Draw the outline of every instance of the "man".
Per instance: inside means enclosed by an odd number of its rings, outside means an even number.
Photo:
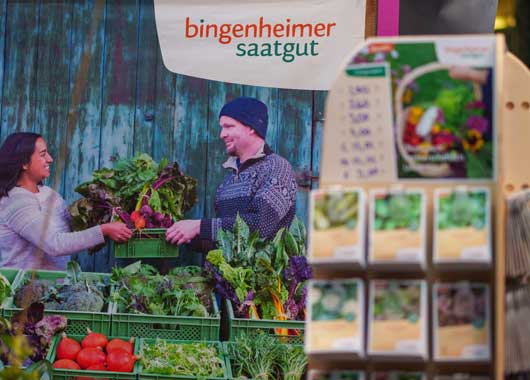
[[[191,242],[193,246],[203,251],[213,248],[219,229],[232,230],[238,213],[248,225],[251,231],[257,230],[262,238],[272,239],[280,228],[289,226],[295,215],[297,185],[292,168],[288,161],[271,151],[265,141],[268,122],[268,113],[267,106],[256,98],[240,97],[224,105],[219,115],[219,122],[221,129],[220,138],[224,141],[229,158],[222,166],[232,171],[217,189],[215,204],[216,217],[211,219],[193,220],[183,220],[176,223],[166,231],[166,240],[177,245]]]

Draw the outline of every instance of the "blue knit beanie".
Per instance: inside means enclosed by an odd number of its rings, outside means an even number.
[[[239,97],[224,105],[220,112],[219,117],[224,116],[230,117],[255,130],[258,135],[264,139],[266,138],[268,122],[268,110],[266,105],[257,99],[249,97]]]

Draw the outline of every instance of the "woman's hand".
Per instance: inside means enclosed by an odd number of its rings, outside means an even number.
[[[112,240],[116,242],[121,243],[125,242],[130,239],[132,235],[132,231],[123,223],[119,222],[113,222],[111,223],[107,223],[101,225],[102,232],[105,237],[109,237]]]

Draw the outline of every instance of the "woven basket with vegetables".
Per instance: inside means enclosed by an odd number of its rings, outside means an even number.
[[[484,178],[490,176],[486,169],[480,167],[479,163],[486,160],[491,150],[491,144],[489,120],[485,117],[486,107],[482,100],[483,96],[481,87],[475,82],[454,79],[449,75],[450,65],[437,63],[431,63],[414,69],[403,77],[396,89],[394,104],[396,117],[397,148],[407,170],[425,177],[445,177],[450,176],[474,178]],[[462,166],[460,170],[451,167],[452,163]]]
[[[165,158],[158,164],[146,153],[131,158],[118,161],[113,168],[104,168],[94,171],[92,180],[77,186],[76,191],[84,197],[73,203],[69,208],[72,219],[72,227],[76,232],[96,225],[113,221],[122,221],[135,231],[132,239],[127,243],[114,245],[115,257],[169,257],[178,255],[178,249],[165,242],[165,230],[175,222],[183,218],[185,213],[192,208],[197,199],[196,190],[197,180],[183,174],[176,162],[170,164]],[[96,251],[102,247],[95,247],[92,251]]]

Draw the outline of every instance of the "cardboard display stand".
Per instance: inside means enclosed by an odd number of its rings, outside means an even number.
[[[349,88],[343,80],[347,65],[342,68],[340,76],[329,94],[326,109],[326,124],[324,130],[320,189],[327,189],[339,186],[361,187],[367,195],[372,190],[381,188],[392,189],[397,185],[403,189],[422,188],[426,194],[427,224],[427,258],[425,268],[410,271],[397,270],[390,272],[369,265],[365,268],[319,264],[313,265],[316,279],[355,278],[362,279],[367,284],[373,279],[410,279],[425,280],[428,286],[428,358],[418,361],[399,356],[393,360],[370,356],[362,358],[336,354],[309,354],[309,368],[318,370],[347,369],[364,370],[370,373],[382,370],[411,370],[424,372],[430,380],[437,376],[464,372],[479,376],[485,374],[500,380],[504,378],[504,298],[505,280],[504,271],[505,249],[505,198],[509,193],[530,186],[530,150],[528,146],[530,139],[530,72],[512,55],[505,52],[503,37],[495,37],[495,78],[492,88],[496,101],[491,120],[496,128],[491,142],[495,148],[491,178],[466,180],[421,178],[403,180],[397,179],[400,168],[396,169],[397,154],[403,153],[391,143],[394,138],[392,113],[385,107],[371,109],[377,121],[371,124],[372,131],[379,140],[381,156],[390,155],[375,172],[365,168],[364,172],[352,169],[349,173],[338,165],[337,156],[329,153],[338,151],[338,144],[344,139],[339,133],[341,126],[353,122],[344,117],[344,103],[351,100],[345,92],[354,89],[361,90],[365,84],[375,83],[375,88],[384,88],[389,85],[382,80],[376,81],[382,66],[367,64],[358,79],[355,72],[349,72]],[[434,193],[437,189],[454,189],[463,184],[470,187],[487,188],[491,195],[491,228],[493,245],[493,260],[489,266],[458,266],[448,267],[435,265],[432,260]],[[480,362],[442,362],[433,360],[433,317],[432,292],[436,283],[454,283],[463,281],[488,284],[490,288],[490,313],[491,360]],[[380,93],[383,105],[391,100],[385,98],[389,92],[385,90]],[[434,172],[426,165],[415,169],[429,173]],[[378,43],[377,39],[369,39],[365,44]],[[369,299],[368,284],[365,288],[365,299]],[[352,105],[362,107],[361,102]],[[389,43],[387,38],[381,44]],[[360,138],[354,141],[364,141]]]

